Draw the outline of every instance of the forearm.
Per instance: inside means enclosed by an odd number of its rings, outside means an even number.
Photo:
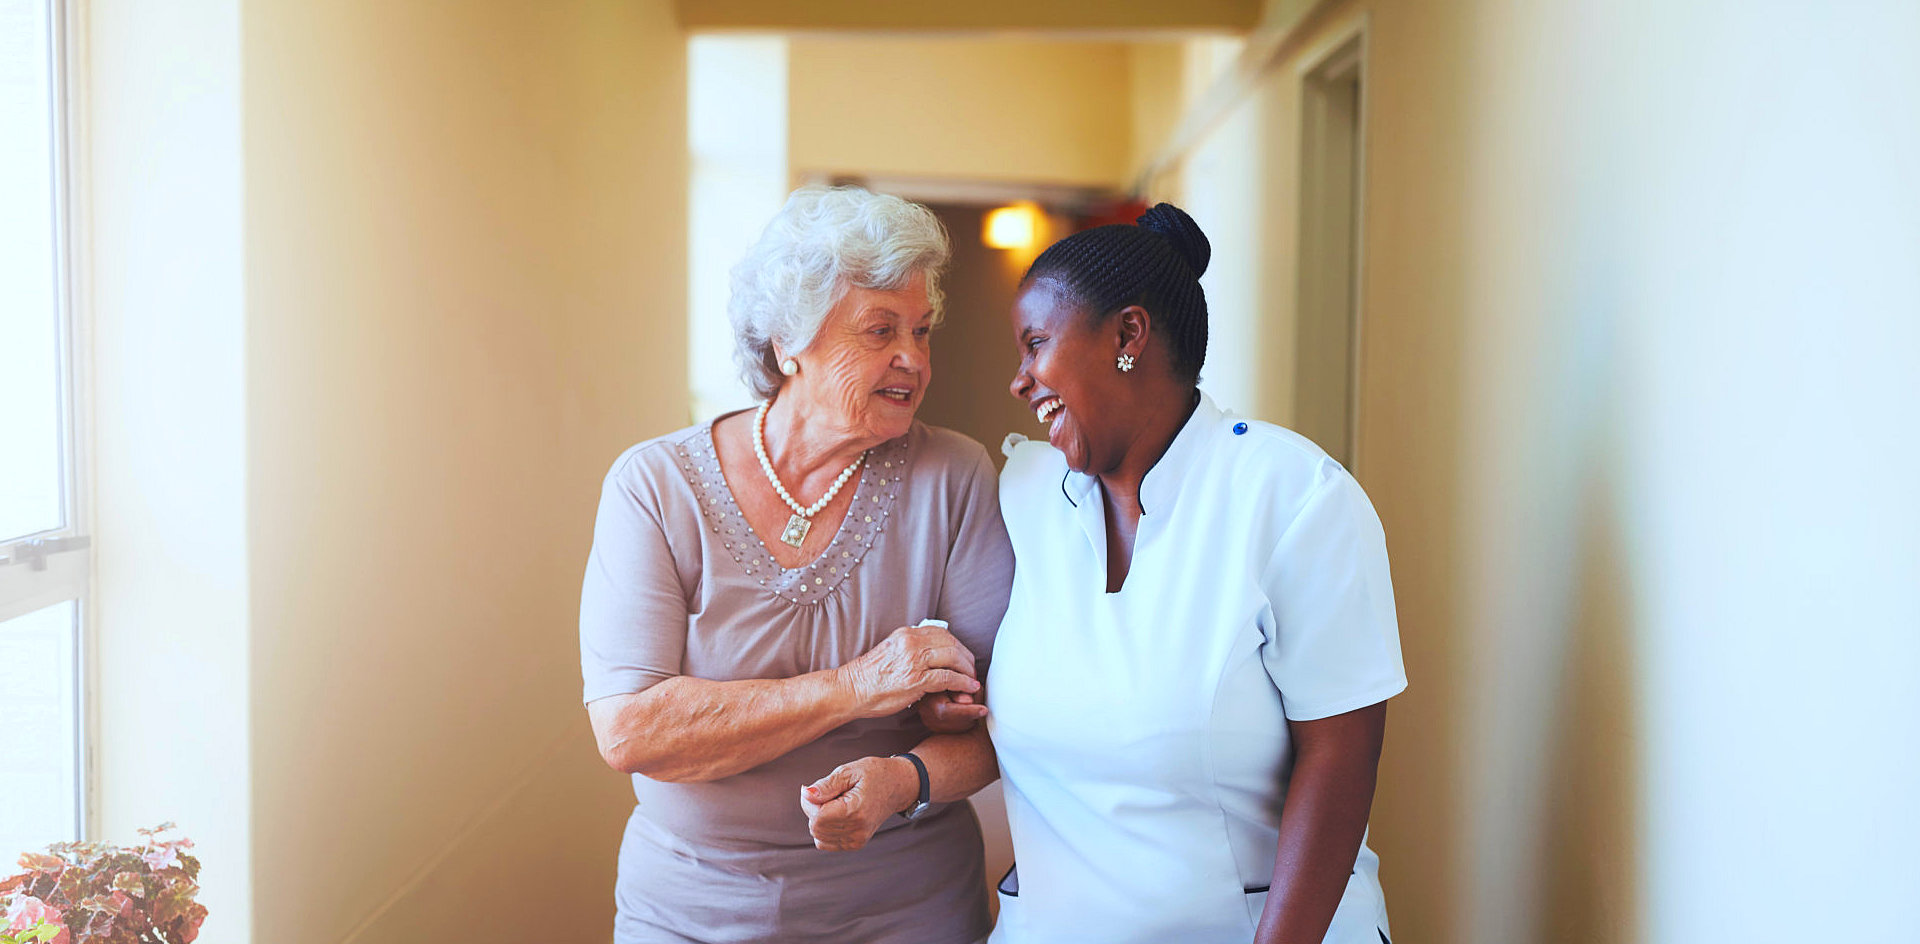
[[[962,800],[998,779],[997,759],[984,726],[962,733],[933,735],[911,749],[927,768],[930,803],[949,803]],[[846,770],[866,770],[851,782],[835,785],[833,774],[807,789],[811,791],[825,787],[829,791],[821,796],[821,802],[857,787],[862,793],[862,802],[873,804],[866,810],[872,814],[859,834],[861,844],[872,834],[881,817],[908,810],[918,798],[919,776],[911,762],[903,757],[875,757],[868,757],[836,769],[835,776]]]
[[[936,735],[921,742],[912,751],[928,767],[931,802],[942,803],[958,801],[971,795],[998,779],[997,757],[984,725],[979,725],[965,733]],[[914,777],[914,793],[917,797],[917,773]]]
[[[817,849],[829,851],[852,851],[864,847],[887,817],[911,809],[919,795],[919,776],[912,761],[903,757],[867,756],[840,766],[825,777],[802,788],[801,799]],[[920,742],[911,751],[927,768],[930,801],[944,803],[962,800],[997,777],[997,760],[984,727],[963,733],[935,735]]]
[[[615,714],[595,729],[602,732],[602,754],[615,768],[669,782],[704,782],[737,774],[779,757],[861,716],[856,699],[831,669],[787,679],[715,681],[683,676],[667,679],[614,707]]]
[[[1333,718],[1294,724],[1295,759],[1281,815],[1278,848],[1268,896],[1255,936],[1255,944],[1318,944],[1323,940],[1344,893],[1366,830],[1375,786],[1385,718],[1384,702]]]

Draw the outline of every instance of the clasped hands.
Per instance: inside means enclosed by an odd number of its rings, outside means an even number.
[[[928,728],[936,733],[959,733],[970,729],[988,713],[977,696],[980,690],[973,654],[943,626],[925,625],[898,628],[879,645],[838,669],[864,717],[882,717],[915,707]],[[800,801],[817,848],[828,851],[852,851],[862,848],[888,816],[905,810],[918,798],[918,773],[908,759],[897,757],[867,757],[841,765],[826,776],[802,788]]]

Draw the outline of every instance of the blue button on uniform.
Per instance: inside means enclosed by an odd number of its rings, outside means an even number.
[[[1244,435],[1248,430],[1248,424],[1244,422],[1239,422],[1234,425],[1232,429],[1235,435]]]

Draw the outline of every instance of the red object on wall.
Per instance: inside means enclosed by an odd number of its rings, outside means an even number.
[[[1079,218],[1078,229],[1083,230],[1110,224],[1135,225],[1136,219],[1150,208],[1146,202],[1135,198],[1127,198],[1096,205],[1090,208],[1088,212]]]

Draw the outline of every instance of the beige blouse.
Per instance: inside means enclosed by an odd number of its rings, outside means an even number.
[[[876,448],[858,478],[852,507],[825,554],[799,569],[782,569],[748,526],[719,470],[710,422],[639,444],[620,456],[606,478],[584,585],[580,628],[585,701],[638,691],[676,674],[715,680],[787,678],[840,665],[868,651],[898,626],[941,618],[976,655],[983,678],[1010,590],[1014,562],[998,507],[996,475],[983,447],[961,434],[916,423],[907,435]],[[679,784],[632,777],[637,803],[622,844],[617,889],[617,943],[771,941],[941,944],[977,941],[988,929],[978,825],[967,803],[939,805],[914,823],[891,817],[865,849],[847,854],[815,851],[798,798],[800,788],[851,759],[907,751],[930,734],[912,710],[890,717],[853,722],[758,768],[712,782]]]

